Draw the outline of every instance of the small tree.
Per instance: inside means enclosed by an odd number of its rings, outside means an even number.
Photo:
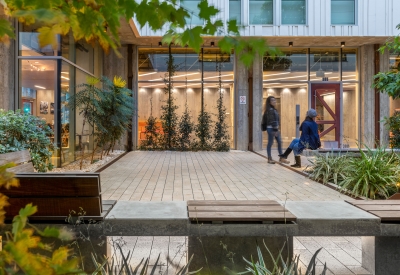
[[[212,137],[211,131],[212,127],[212,122],[211,115],[206,111],[203,108],[198,117],[198,123],[195,128],[196,137],[198,138],[194,146],[194,149],[201,150],[210,150],[212,149],[212,145],[211,141]]]
[[[147,121],[145,128],[145,137],[146,139],[141,142],[140,149],[143,150],[154,150],[158,148],[159,134],[159,128],[156,123],[156,118],[154,117],[152,112],[153,108],[152,101],[152,97],[150,100],[151,110],[150,115]]]
[[[185,105],[185,109],[184,113],[183,113],[179,123],[179,149],[183,151],[189,150],[191,147],[191,136],[194,129],[194,124],[192,121],[192,117],[190,116],[190,112],[186,101]]]
[[[228,130],[228,126],[226,122],[226,108],[223,103],[223,93],[222,89],[221,70],[221,64],[217,62],[217,68],[219,76],[219,86],[218,84],[219,92],[219,97],[217,101],[217,109],[218,111],[217,116],[217,120],[215,124],[213,136],[214,137],[213,146],[216,151],[229,151],[230,147],[230,144]]]
[[[166,61],[168,70],[165,76],[164,81],[165,85],[164,89],[164,93],[168,98],[164,101],[165,105],[161,106],[162,112],[161,119],[163,131],[162,141],[162,145],[164,149],[173,149],[177,147],[178,135],[177,127],[178,123],[178,117],[176,111],[178,108],[175,103],[175,99],[172,94],[173,90],[173,86],[172,79],[178,66],[179,65],[174,65],[174,59],[171,50],[171,44],[169,44],[169,53],[168,58]]]
[[[83,138],[84,128],[87,122],[91,127],[92,131],[91,135],[95,134],[95,129],[100,132],[107,133],[107,128],[102,125],[101,120],[104,116],[104,112],[102,102],[107,101],[106,94],[100,89],[96,86],[100,81],[99,79],[92,77],[87,77],[87,83],[76,86],[82,89],[68,99],[68,103],[72,110],[79,109],[79,114],[83,116],[81,134]],[[84,156],[82,137],[79,141],[79,145],[81,153],[80,170],[82,167]]]

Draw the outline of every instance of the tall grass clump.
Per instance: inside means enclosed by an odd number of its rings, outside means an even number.
[[[340,155],[336,156],[331,153],[327,153],[325,154],[316,156],[315,160],[310,160],[312,167],[307,170],[310,178],[316,181],[320,181],[324,184],[327,184],[328,182],[332,182],[338,186],[347,176],[349,172],[349,164],[351,157],[344,155]]]

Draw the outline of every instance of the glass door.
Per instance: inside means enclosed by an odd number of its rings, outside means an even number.
[[[331,83],[327,84],[319,83],[311,84],[311,108],[313,108],[317,111],[318,115],[316,118],[316,122],[318,125],[320,138],[321,138],[322,147],[327,149],[332,148],[341,148],[341,133],[342,131],[341,126],[342,122],[341,115],[341,88],[339,83]]]

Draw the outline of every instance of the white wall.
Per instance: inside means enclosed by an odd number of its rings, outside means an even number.
[[[307,0],[307,25],[281,25],[281,0],[274,0],[274,25],[257,25],[245,26],[240,35],[249,36],[281,36],[285,37],[296,36],[302,36],[306,37],[313,36],[350,36],[354,37],[369,36],[391,36],[396,35],[400,32],[395,28],[400,22],[398,14],[400,10],[400,0],[356,0],[356,25],[331,25],[331,0]],[[229,0],[209,0],[222,11],[218,17],[224,21],[228,20],[229,14]],[[168,25],[161,30],[154,32],[148,26],[140,27],[136,20],[135,22],[141,36],[163,36],[168,29]],[[242,20],[244,25],[248,24],[248,12],[249,0],[242,0]]]

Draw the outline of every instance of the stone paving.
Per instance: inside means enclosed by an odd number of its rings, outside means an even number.
[[[137,151],[129,153],[101,173],[102,193],[103,199],[145,201],[217,200],[265,200],[330,201],[342,201],[348,197],[282,166],[268,164],[266,159],[252,152],[232,151],[224,153],[216,152],[150,152]],[[314,252],[321,247],[325,247],[318,256],[319,268],[326,262],[329,269],[327,274],[370,274],[361,267],[361,237],[296,237],[294,241],[295,254],[299,254],[303,272],[308,264]],[[156,258],[155,254],[162,253],[160,260],[164,263],[175,256],[173,263],[182,264],[186,259],[185,250],[176,252],[176,247],[185,247],[186,237],[123,237],[128,243],[127,248],[134,249],[137,260],[150,255],[153,265]],[[159,269],[159,273],[174,274],[175,269],[164,265]],[[276,149],[272,155],[277,155]]]

